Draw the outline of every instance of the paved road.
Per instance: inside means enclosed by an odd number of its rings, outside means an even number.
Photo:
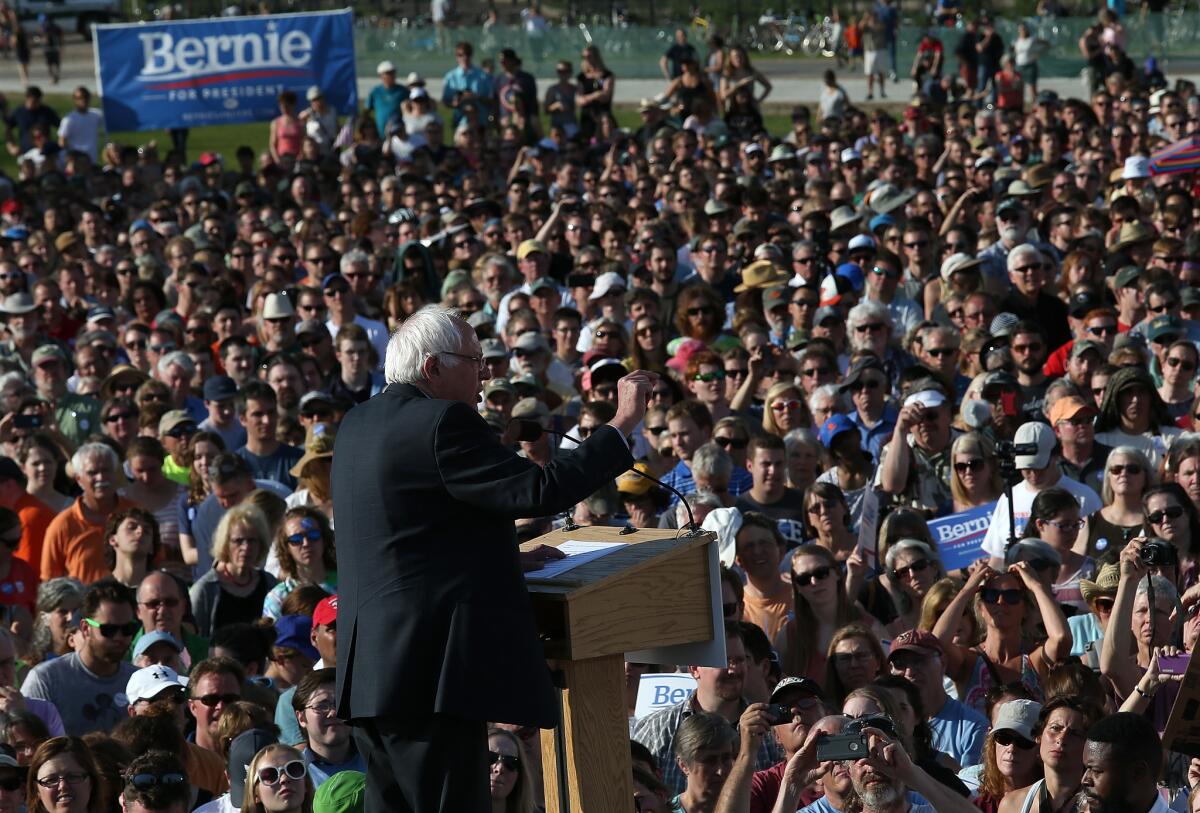
[[[821,88],[820,73],[833,63],[823,60],[789,60],[786,65],[787,76],[778,75],[783,67],[774,60],[761,60],[759,65],[772,79],[774,89],[768,100],[768,105],[791,105],[799,103],[815,103]],[[82,84],[94,89],[96,84],[92,45],[72,37],[65,48],[62,81],[58,86],[51,86],[44,62],[36,61],[41,54],[35,54],[35,61],[31,66],[31,81],[47,92],[68,93],[74,86]],[[636,104],[640,99],[653,96],[663,91],[666,83],[656,79],[618,79],[615,94],[617,104]],[[1040,84],[1041,88],[1054,90],[1063,96],[1083,96],[1084,88],[1078,77],[1044,79]],[[22,91],[15,62],[0,60],[0,92],[11,95]],[[866,88],[865,78],[858,74],[839,74],[839,79],[854,102],[861,103],[865,100]],[[888,85],[888,101],[906,101],[909,95],[911,83],[903,81]],[[359,78],[359,96],[364,99],[377,81],[373,76]],[[1182,76],[1200,83],[1200,65],[1192,64]],[[434,98],[440,98],[441,80],[431,78],[427,87]],[[548,77],[539,77],[539,84],[544,87],[555,79]]]

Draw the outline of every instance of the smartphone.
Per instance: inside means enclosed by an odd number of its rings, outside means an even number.
[[[789,707],[783,704],[769,704],[767,707],[767,713],[772,719],[774,725],[778,725],[794,721],[794,715]]]
[[[867,736],[861,733],[856,734],[828,735],[819,735],[817,742],[817,758],[820,762],[864,759],[868,755]]]
[[[1014,390],[1001,393],[1000,400],[1003,413],[1006,417],[1012,417],[1016,416],[1018,411],[1016,402],[1017,394]]]
[[[1175,656],[1159,657],[1160,672],[1165,675],[1181,675],[1186,673],[1190,659],[1190,654],[1183,654]]]
[[[570,273],[567,278],[567,287],[571,288],[582,287],[591,287],[595,285],[596,277],[586,273]]]
[[[38,429],[42,427],[42,416],[34,414],[30,415],[22,414],[17,414],[14,418],[13,427],[23,429]]]

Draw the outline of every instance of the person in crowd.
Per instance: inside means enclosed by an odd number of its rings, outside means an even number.
[[[745,620],[755,623],[772,639],[792,612],[792,588],[783,580],[780,568],[786,545],[776,523],[766,515],[750,511],[742,513],[741,524],[735,537],[736,563],[746,575],[746,584],[743,599]]]
[[[278,617],[284,600],[299,584],[316,584],[330,594],[336,594],[336,554],[333,531],[324,513],[314,509],[302,507],[288,509],[273,544],[273,552],[281,579],[269,592],[263,602],[263,616],[270,618]]]
[[[1096,562],[1090,556],[1075,551],[1076,541],[1085,522],[1080,518],[1078,501],[1064,489],[1053,487],[1038,493],[1031,506],[1029,521],[1023,534],[1023,541],[1039,540],[1049,547],[1039,552],[1036,545],[1028,551],[1030,555],[1025,556],[1020,543],[1011,547],[1006,555],[1006,564],[1026,560],[1051,588],[1058,603],[1073,614],[1086,609],[1079,586],[1080,579],[1095,577],[1097,570]]]
[[[1000,813],[1013,813],[1037,805],[1047,805],[1067,809],[1077,804],[1084,772],[1084,748],[1087,732],[1103,715],[1103,709],[1090,700],[1074,695],[1061,695],[1047,701],[1041,708],[1033,732],[1038,745],[1038,755],[1044,767],[1044,777],[1029,786],[1015,789],[1006,794],[998,808]]]
[[[303,754],[295,748],[279,743],[266,746],[253,756],[246,770],[242,810],[257,813],[303,813],[312,809],[312,800],[314,793],[314,784],[306,768]]]
[[[72,735],[53,738],[42,743],[32,757],[28,771],[27,809],[32,813],[99,813],[107,809],[105,795],[107,787],[96,759],[86,742],[78,736]]]
[[[1189,589],[1195,585],[1200,575],[1196,565],[1200,562],[1200,534],[1197,530],[1200,515],[1182,487],[1177,483],[1163,483],[1147,489],[1143,495],[1144,532],[1167,541],[1173,547],[1178,565],[1179,587]]]
[[[849,693],[873,682],[887,663],[880,641],[871,630],[860,624],[852,623],[842,627],[835,632],[830,642],[823,684],[830,702],[839,707]]]
[[[120,477],[120,464],[116,454],[107,444],[89,443],[80,447],[70,460],[76,481],[82,493],[71,507],[56,516],[47,529],[40,564],[41,578],[45,580],[61,576],[69,576],[91,584],[111,574],[111,570],[106,566],[104,552],[107,547],[104,532],[106,522],[114,512],[135,507],[116,492]]]
[[[225,625],[242,621],[251,621],[261,616],[264,600],[277,582],[276,577],[262,569],[267,557],[271,534],[266,515],[256,505],[246,502],[230,508],[223,515],[215,531],[212,551],[213,567],[193,585],[190,591],[192,610],[199,634],[206,636]]]
[[[978,790],[974,801],[977,807],[986,813],[995,813],[1002,799],[1010,792],[1018,788],[1028,787],[1041,778],[1042,770],[1036,749],[1038,745],[1034,734],[1042,704],[1027,699],[1017,698],[993,704],[992,725],[985,741],[980,765],[967,767],[959,777],[977,768]]]
[[[922,605],[932,586],[946,575],[940,560],[929,542],[911,538],[901,538],[896,543],[888,545],[884,554],[885,578],[880,579],[893,599],[899,617],[892,625],[912,623],[902,629],[913,629],[920,614]],[[888,531],[898,523],[896,517],[905,509],[897,509],[885,521]]]

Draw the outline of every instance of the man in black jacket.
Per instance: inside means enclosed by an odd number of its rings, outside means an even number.
[[[339,538],[338,714],[353,723],[368,766],[367,812],[488,810],[486,721],[552,728],[558,722],[557,703],[535,627],[522,570],[553,554],[545,550],[529,555],[517,550],[513,520],[563,512],[633,465],[627,438],[641,420],[655,376],[637,371],[620,380],[617,416],[573,451],[561,453],[545,468],[519,457],[502,443],[475,410],[485,376],[480,345],[471,327],[452,313],[430,305],[405,321],[390,339],[385,365],[386,390],[350,411],[337,434],[332,477]]]

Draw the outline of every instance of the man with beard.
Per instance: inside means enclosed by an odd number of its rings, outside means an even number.
[[[1158,791],[1157,780],[1160,774],[1163,755],[1162,744],[1152,723],[1138,713],[1122,712],[1103,717],[1089,729],[1085,745],[1082,790],[1091,813],[1165,813],[1170,808]]]
[[[1021,389],[1026,411],[1041,410],[1049,380],[1043,369],[1047,356],[1047,344],[1043,328],[1036,322],[1024,320],[1015,325],[1011,335],[1010,348],[1018,383]]]
[[[741,629],[735,622],[725,624],[726,651],[729,664],[725,667],[691,666],[688,671],[697,682],[697,689],[678,704],[659,710],[639,720],[632,731],[632,739],[645,745],[655,757],[662,772],[662,781],[673,794],[683,793],[686,786],[686,777],[674,755],[677,732],[684,719],[701,711],[719,715],[732,725],[737,722],[748,706],[742,695],[747,661]],[[766,769],[783,759],[783,751],[772,735],[762,739],[755,758],[755,770]]]
[[[0,306],[0,315],[3,319],[9,335],[8,339],[0,343],[0,360],[11,361],[19,364],[22,371],[27,375],[32,372],[32,355],[37,348],[46,344],[59,344],[56,340],[52,340],[41,331],[40,314],[31,295],[26,292],[18,292],[7,295]]]

